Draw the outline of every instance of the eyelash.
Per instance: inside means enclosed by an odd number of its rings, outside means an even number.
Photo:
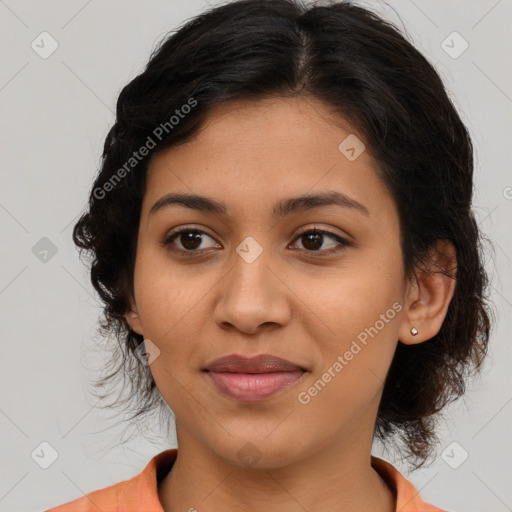
[[[305,229],[298,234],[293,241],[294,243],[303,236],[311,233],[324,235],[340,243],[344,247],[340,248],[327,250],[316,250],[299,249],[300,252],[308,253],[310,255],[317,253],[321,253],[329,255],[339,252],[345,247],[349,247],[353,245],[343,238],[329,231],[319,229],[315,227],[313,228]],[[174,239],[180,236],[181,234],[186,233],[204,234],[213,239],[207,232],[191,227],[185,227],[175,231],[171,232],[164,237],[162,244],[166,247],[171,247]],[[202,250],[187,250],[172,248],[171,251],[182,254],[185,256],[190,257],[196,256]]]

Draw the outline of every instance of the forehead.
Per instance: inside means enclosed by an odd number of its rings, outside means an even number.
[[[332,143],[339,140],[356,131],[347,120],[335,112],[331,106],[312,96],[288,97],[273,96],[256,100],[239,100],[215,106],[209,112],[199,131],[187,142],[197,147],[208,147],[210,156],[217,156],[222,152],[224,157],[244,152],[246,157],[263,158],[271,155],[274,159],[280,154],[284,157],[290,158],[289,154],[292,150],[301,156],[307,156],[311,150],[332,152],[337,150],[338,144],[333,148]]]
[[[363,137],[346,120],[321,101],[311,97],[298,97],[290,98],[274,97],[260,100],[231,102],[212,109],[198,132],[184,144],[169,148],[154,155],[149,165],[145,205],[146,212],[164,194],[171,191],[204,195],[219,198],[228,205],[268,204],[269,208],[280,198],[323,190],[336,190],[373,209],[381,209],[392,199],[377,172],[377,164],[366,148],[354,159],[349,159],[340,147],[349,136],[362,144],[355,149],[362,151]]]

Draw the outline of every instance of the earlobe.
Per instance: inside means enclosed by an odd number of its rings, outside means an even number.
[[[125,318],[131,329],[132,330],[141,335],[143,335],[143,331],[141,322],[139,314],[137,308],[131,303],[130,307],[125,314]]]
[[[456,254],[453,244],[447,240],[438,240],[429,250],[429,258],[426,263],[427,269],[417,269],[414,285],[414,293],[409,293],[409,302],[406,306],[406,312],[399,331],[399,340],[404,344],[416,344],[429,340],[438,333],[442,325],[455,290],[457,261]]]

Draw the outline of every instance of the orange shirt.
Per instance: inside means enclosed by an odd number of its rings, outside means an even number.
[[[157,489],[157,483],[168,473],[177,456],[177,449],[168,449],[158,454],[151,459],[142,472],[132,478],[93,492],[65,504],[49,509],[46,512],[164,512],[158,498]],[[396,492],[397,500],[396,512],[446,512],[446,511],[422,501],[418,492],[412,484],[388,462],[372,455],[371,464]]]

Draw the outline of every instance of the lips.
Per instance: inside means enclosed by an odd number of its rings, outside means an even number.
[[[281,372],[303,370],[303,368],[291,362],[276,356],[266,355],[261,355],[251,358],[235,355],[231,355],[216,360],[209,364],[206,369],[213,372],[251,373],[260,373]]]
[[[242,401],[256,401],[271,397],[280,391],[294,384],[303,377],[306,372],[304,368],[296,364],[276,356],[262,355],[250,358],[237,355],[231,355],[216,360],[209,364],[205,370],[210,380],[218,391],[230,398]]]

